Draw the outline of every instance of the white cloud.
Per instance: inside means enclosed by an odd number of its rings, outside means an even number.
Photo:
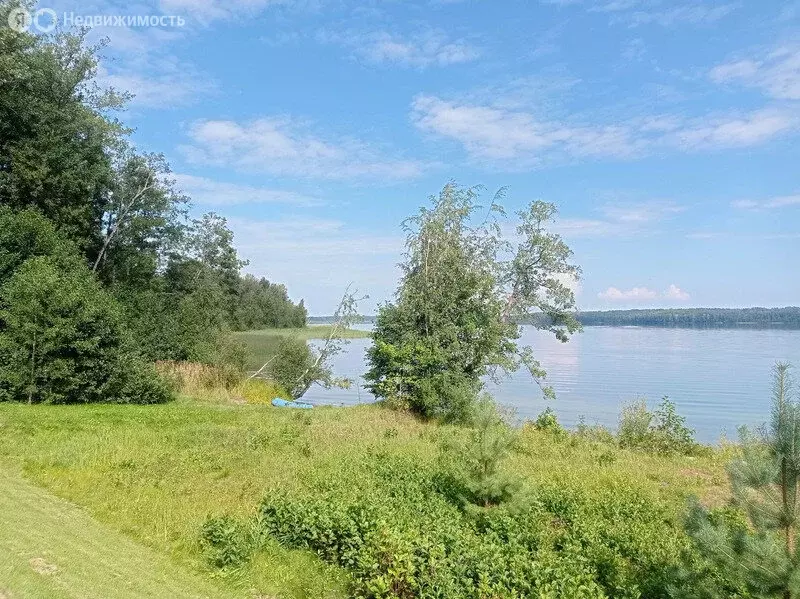
[[[783,45],[772,50],[765,56],[758,58],[749,58],[726,63],[714,67],[710,72],[710,78],[716,82],[736,82],[746,86],[760,88],[768,95],[777,99],[800,100],[800,45]]]
[[[576,124],[538,118],[530,112],[505,107],[500,104],[482,105],[456,101],[446,101],[434,96],[421,95],[415,98],[411,108],[411,120],[420,130],[461,143],[474,160],[491,162],[510,168],[535,165],[548,161],[590,157],[627,159],[639,157],[661,150],[701,151],[756,145],[777,136],[800,128],[800,115],[784,109],[767,108],[743,114],[711,115],[701,118],[689,119],[675,115],[660,115],[634,119],[612,124]]]
[[[324,43],[332,43],[351,48],[358,57],[373,63],[389,63],[403,66],[423,68],[431,66],[444,66],[472,61],[480,55],[478,49],[462,40],[451,40],[442,31],[428,30],[409,36],[405,36],[384,31],[366,33],[350,31],[345,33],[322,31],[317,34],[318,40]]]
[[[736,116],[720,116],[702,121],[698,120],[687,126],[669,134],[666,139],[673,145],[688,150],[719,149],[750,146],[759,144],[785,133],[797,130],[800,125],[800,119],[796,113],[787,110],[772,108],[766,108]]]
[[[635,27],[653,24],[668,27],[684,24],[689,25],[703,25],[713,23],[727,16],[739,7],[741,3],[735,2],[720,4],[713,4],[706,2],[662,2],[655,0],[540,0],[540,3],[566,6],[571,5],[584,4],[590,12],[611,13],[611,23],[620,23]]]
[[[598,294],[598,298],[613,301],[646,301],[658,298],[658,293],[645,287],[635,287],[629,290],[623,291],[615,287],[609,287],[608,289]]]
[[[671,201],[656,200],[650,201],[615,203],[605,203],[595,210],[604,215],[604,219],[566,218],[557,219],[553,229],[566,238],[591,237],[612,237],[627,236],[653,232],[656,225],[686,210],[685,206],[680,206]]]
[[[619,223],[614,223],[609,221],[594,219],[585,219],[565,218],[557,220],[553,228],[558,233],[564,237],[568,238],[585,237],[606,237],[620,235],[626,232],[625,227]]]
[[[531,113],[490,106],[478,106],[445,101],[433,96],[418,96],[412,103],[412,120],[419,129],[458,141],[463,144],[469,153],[476,158],[495,160],[520,159],[530,162],[540,162],[547,153],[560,152],[570,155],[597,156],[628,156],[635,152],[635,144],[624,127],[615,126],[573,126],[538,120]]]
[[[734,208],[749,210],[763,210],[776,209],[793,206],[800,206],[800,194],[796,195],[780,196],[761,201],[749,200],[738,200],[731,203]]]
[[[172,176],[181,191],[192,198],[195,203],[203,205],[230,205],[250,203],[269,203],[292,204],[304,206],[318,205],[320,200],[290,191],[216,181],[208,178],[184,174],[176,174]]]
[[[225,120],[203,120],[193,123],[187,131],[192,143],[179,146],[189,162],[234,168],[244,171],[268,173],[281,176],[302,176],[333,179],[364,178],[399,180],[416,177],[424,170],[420,162],[385,157],[378,151],[361,141],[349,138],[330,140],[323,139],[308,131],[307,127],[289,118],[263,118],[247,123]]]
[[[103,63],[98,70],[97,83],[103,87],[112,87],[119,91],[129,92],[135,94],[129,104],[134,107],[153,108],[169,108],[190,104],[198,100],[200,96],[214,91],[217,87],[209,78],[200,74],[189,64],[180,62],[171,57],[163,57],[158,60],[146,61],[137,59],[127,60],[121,69],[116,63]]]
[[[686,301],[690,299],[690,295],[675,284],[671,284],[668,289],[664,294],[664,298],[679,301]]]
[[[610,287],[604,291],[598,294],[598,298],[614,302],[648,302],[659,298],[672,301],[686,301],[690,299],[690,295],[675,284],[671,284],[663,294],[645,287],[634,287],[628,290],[621,290],[615,287]]]

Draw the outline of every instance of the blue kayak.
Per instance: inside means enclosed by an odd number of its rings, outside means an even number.
[[[312,404],[298,401],[289,401],[279,398],[274,398],[271,403],[275,407],[285,407],[289,408],[310,409],[314,408]]]

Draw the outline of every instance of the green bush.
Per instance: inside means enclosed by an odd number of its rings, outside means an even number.
[[[286,389],[293,399],[298,389],[305,388],[305,380],[314,366],[314,358],[311,350],[305,340],[290,336],[284,336],[279,342],[276,355],[272,357],[267,367],[268,376],[277,383],[279,387]]]
[[[0,290],[0,399],[33,403],[85,403],[111,401],[145,403],[163,402],[170,398],[169,389],[150,366],[146,365],[132,348],[132,343],[124,326],[121,310],[113,298],[103,290],[88,269],[78,262],[66,267],[51,257],[32,257],[19,267]]]
[[[461,424],[468,423],[474,416],[479,386],[468,378],[457,374],[445,372],[428,377],[418,381],[415,392],[409,396],[409,405],[414,412],[427,419],[437,419],[443,422]]]
[[[532,426],[537,430],[546,432],[552,435],[556,440],[562,440],[568,437],[569,433],[558,421],[555,412],[548,406],[543,412],[538,415],[535,421],[533,421]]]
[[[620,446],[625,447],[643,449],[660,453],[681,453],[688,454],[702,449],[694,440],[694,431],[686,426],[686,419],[677,413],[675,405],[665,396],[655,412],[650,412],[643,399],[627,405],[623,408],[618,431],[618,439]]]
[[[375,453],[359,463],[343,463],[340,479],[327,478],[306,491],[269,493],[263,500],[256,519],[261,530],[287,547],[312,550],[327,562],[346,568],[353,576],[352,596],[376,598],[488,598],[537,597],[562,598],[647,597],[652,599],[667,598],[675,569],[688,546],[680,528],[657,498],[622,484],[600,489],[582,489],[562,484],[547,484],[526,493],[525,500],[479,510],[464,510],[441,491],[435,467]]]
[[[250,523],[246,523],[229,516],[208,518],[201,528],[201,544],[210,564],[219,568],[236,568],[248,562],[257,546],[257,536]]]

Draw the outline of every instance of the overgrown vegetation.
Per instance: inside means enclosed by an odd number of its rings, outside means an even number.
[[[645,400],[641,399],[623,406],[618,432],[619,443],[623,447],[639,448],[662,453],[674,452],[688,454],[703,450],[694,440],[694,431],[686,426],[686,419],[678,414],[674,403],[665,396],[656,410],[652,412],[648,409]]]

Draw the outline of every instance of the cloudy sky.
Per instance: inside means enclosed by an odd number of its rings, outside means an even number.
[[[420,0],[415,2],[336,0],[158,0],[136,3],[56,1],[46,5],[73,15],[181,15],[183,27],[97,27],[90,36],[110,38],[99,74],[100,81],[137,94],[121,118],[136,128],[134,139],[143,150],[165,152],[181,188],[193,197],[197,213],[213,210],[227,217],[250,272],[286,283],[294,299],[305,298],[312,314],[328,314],[350,280],[371,297],[361,310],[370,313],[394,291],[403,240],[398,223],[452,178],[465,185],[508,186],[508,204],[513,210],[536,198],[557,203],[561,214],[556,227],[570,244],[585,274],[577,293],[580,308],[676,306],[780,306],[800,303],[800,2],[769,0]]]

